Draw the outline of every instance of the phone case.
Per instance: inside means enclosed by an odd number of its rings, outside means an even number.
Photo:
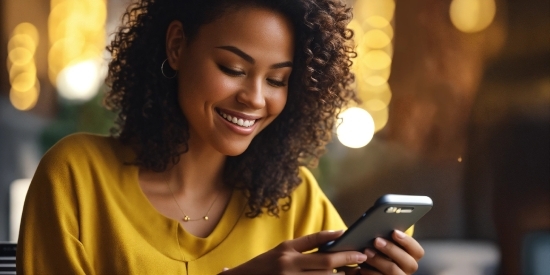
[[[413,225],[431,209],[433,205],[431,198],[424,196],[406,195],[386,194],[378,199],[373,206],[366,211],[355,223],[351,225],[345,233],[340,237],[319,247],[319,252],[356,251],[364,251],[365,248],[373,248],[373,240],[377,237],[382,237],[388,240],[392,240],[391,235],[394,229],[404,231]]]

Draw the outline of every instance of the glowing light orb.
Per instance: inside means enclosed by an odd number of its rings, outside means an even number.
[[[363,109],[355,107],[352,107],[342,112],[339,117],[341,123],[336,130],[337,136],[340,142],[345,146],[352,148],[360,148],[365,146],[372,140],[375,130],[374,122],[372,116],[368,112]]]
[[[488,27],[492,22],[496,13],[496,4],[494,0],[453,0],[450,6],[450,18],[454,26],[459,30],[466,33],[473,33],[481,31]]]
[[[94,97],[97,93],[102,82],[102,76],[100,63],[92,60],[87,60],[65,68],[58,74],[57,81],[57,85],[60,95],[69,100],[86,101]]]

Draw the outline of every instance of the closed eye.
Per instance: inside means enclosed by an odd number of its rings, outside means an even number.
[[[267,79],[267,82],[271,85],[275,87],[285,87],[287,84],[285,82],[272,79]]]
[[[221,65],[218,65],[219,69],[226,74],[230,76],[241,76],[245,75],[245,73],[241,71],[231,69]]]

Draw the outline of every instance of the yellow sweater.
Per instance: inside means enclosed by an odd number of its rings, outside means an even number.
[[[25,203],[17,251],[17,274],[217,274],[225,267],[234,267],[272,248],[283,241],[323,230],[345,229],[345,225],[308,170],[300,168],[301,185],[292,193],[292,205],[288,211],[282,211],[279,218],[265,215],[252,219],[246,217],[246,199],[241,191],[234,191],[219,224],[207,238],[200,238],[186,232],[177,221],[167,218],[155,210],[141,190],[138,181],[138,167],[124,164],[135,156],[130,148],[121,144],[113,138],[82,134],[75,134],[64,139],[50,149],[42,159],[30,186]]]

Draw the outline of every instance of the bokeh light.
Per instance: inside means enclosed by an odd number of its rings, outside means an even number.
[[[373,50],[366,53],[363,59],[363,61],[368,68],[375,70],[379,70],[387,68],[391,65],[391,58],[386,52],[379,50]]]
[[[488,27],[492,23],[496,13],[496,4],[494,0],[453,0],[451,3],[449,12],[451,21],[456,28],[461,31],[467,33],[473,33],[481,31]]]
[[[357,0],[354,5],[354,18],[347,27],[354,31],[354,39],[358,56],[353,61],[352,70],[356,76],[355,88],[359,97],[363,102],[359,108],[350,108],[343,114],[360,112],[354,110],[362,108],[362,114],[366,113],[367,115],[357,115],[358,118],[366,119],[363,124],[373,123],[372,134],[382,129],[387,124],[388,116],[388,106],[392,97],[391,90],[387,82],[390,76],[393,52],[393,38],[394,34],[393,21],[395,10],[395,0]],[[347,141],[346,134],[341,134],[349,127],[344,125],[339,127],[338,139],[346,146],[355,148],[363,146],[370,141],[372,137],[365,139],[358,138],[362,142]],[[356,131],[364,128],[360,126]],[[350,120],[355,121],[356,117]],[[357,136],[355,133],[350,136]],[[357,121],[358,126],[361,121]]]
[[[50,50],[48,54],[48,75],[50,80],[57,88],[62,97],[72,100],[88,100],[96,94],[104,77],[102,73],[104,64],[96,61],[102,59],[105,42],[105,26],[107,14],[106,0],[52,0],[48,25],[50,44]]]
[[[369,31],[363,36],[364,41],[365,39],[364,44],[369,47],[378,49],[383,48],[391,43],[391,38],[383,31],[379,29],[374,29]]]
[[[365,146],[372,140],[375,130],[374,122],[372,117],[366,110],[356,107],[345,109],[339,116],[340,123],[336,130],[337,136],[340,142],[344,145],[351,148],[360,148]]]
[[[100,62],[92,60],[88,60],[66,67],[58,74],[57,79],[58,88],[60,95],[67,99],[71,100],[86,101],[94,97],[101,84],[100,78],[101,74],[101,66]]]
[[[9,79],[11,87],[9,95],[11,104],[17,109],[24,111],[32,109],[37,103],[40,92],[40,84],[37,78],[37,72],[34,57],[39,41],[38,31],[35,26],[26,22],[16,25],[8,42],[8,55],[6,63],[9,74]]]
[[[9,95],[10,101],[15,108],[19,110],[29,110],[33,108],[36,104],[39,96],[39,87],[31,87],[31,88],[23,92],[12,89]]]
[[[384,19],[389,22],[393,19],[394,14],[395,10],[395,0],[359,0],[355,1],[354,8],[354,16],[361,22],[366,19],[375,16],[380,17]]]

